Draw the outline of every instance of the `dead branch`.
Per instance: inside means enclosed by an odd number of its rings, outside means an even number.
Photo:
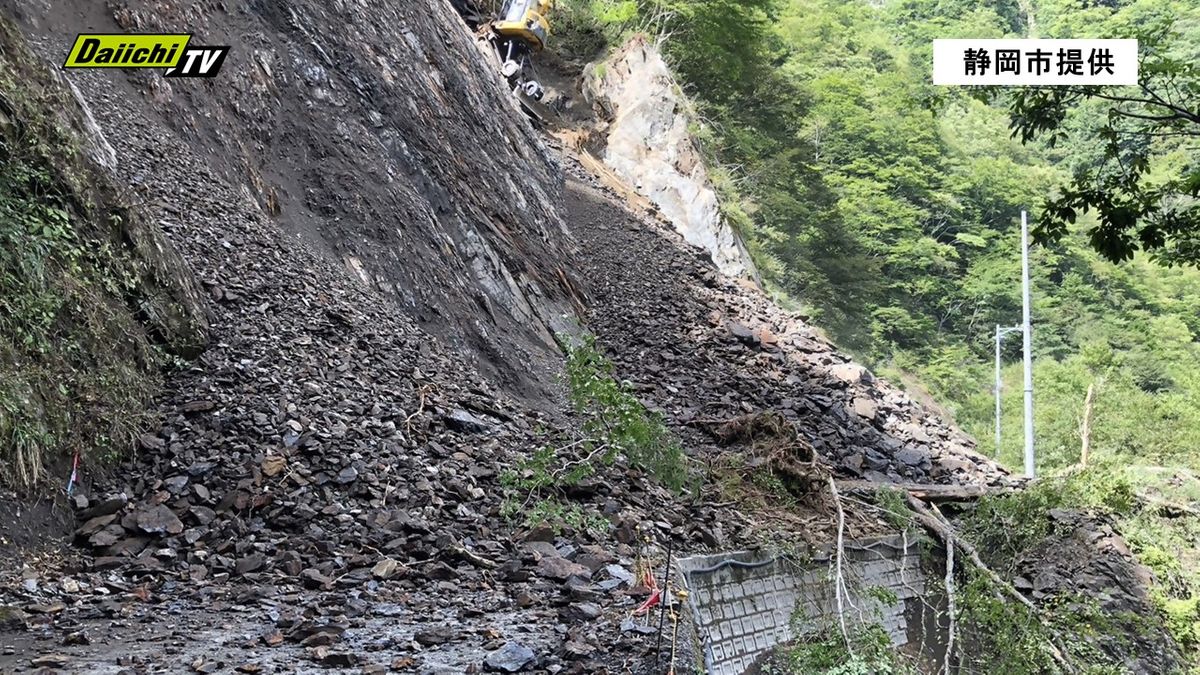
[[[939,501],[960,501],[973,500],[985,496],[1000,495],[1015,492],[1018,488],[1011,486],[957,485],[947,485],[904,483],[881,483],[863,480],[838,480],[838,485],[844,492],[873,493],[889,489],[904,492],[919,499],[932,502]]]
[[[426,396],[429,391],[428,385],[420,387],[419,392],[419,408],[406,418],[404,422],[405,426],[407,432],[411,433],[412,429],[412,420],[418,416],[424,411],[426,400]]]
[[[497,563],[482,557],[461,545],[455,545],[451,550],[475,566],[485,569],[493,569],[497,567]]]
[[[828,481],[838,518],[837,541],[836,545],[834,586],[837,609],[840,627],[848,654],[854,654],[846,625],[843,602],[844,580],[842,569],[842,565],[844,553],[844,529],[845,521],[844,514],[836,483],[830,475]]]
[[[572,469],[578,466],[588,464],[599,455],[609,449],[608,443],[599,443],[587,456],[573,461],[567,462],[553,472],[553,478],[557,480],[568,473]],[[590,443],[597,443],[597,439],[587,438],[583,438],[555,450],[556,455],[583,444]]]
[[[1072,674],[1077,672],[1065,655],[1065,650],[1060,647],[1056,638],[1049,636],[1053,634],[1053,628],[1034,604],[983,562],[976,549],[961,537],[956,536],[954,529],[945,519],[934,515],[922,502],[910,493],[906,499],[917,520],[946,545],[948,551],[953,546],[969,558],[974,566],[986,575],[992,583],[1006,595],[1028,609],[1048,631],[1048,638],[1047,646],[1055,663],[1067,673]]]
[[[1177,516],[1185,514],[1195,516],[1200,516],[1200,509],[1155,497],[1143,492],[1138,492],[1134,494],[1137,500],[1148,506],[1154,507],[1167,516]]]
[[[1089,460],[1091,440],[1092,417],[1095,388],[1096,384],[1093,381],[1088,388],[1085,400],[1083,418],[1080,429],[1081,445],[1080,466],[1087,467]]]
[[[949,620],[946,651],[944,656],[943,669],[946,675],[951,675],[951,662],[955,645],[956,629],[956,605],[954,589],[954,545],[947,543],[946,548],[947,552],[946,561],[945,578],[944,583],[948,601],[948,610]],[[954,539],[953,534],[947,530],[947,538]]]

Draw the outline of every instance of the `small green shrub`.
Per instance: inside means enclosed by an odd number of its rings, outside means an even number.
[[[1049,534],[1052,522],[1047,513],[1056,508],[1095,509],[1116,514],[1128,514],[1133,510],[1136,500],[1134,488],[1122,473],[1104,465],[1096,465],[1079,471],[1057,476],[1045,477],[1023,490],[1005,495],[982,498],[975,510],[963,523],[963,534],[987,555],[993,565],[1004,568],[1020,554]]]
[[[613,364],[598,351],[594,336],[586,336],[578,345],[568,347],[566,374],[572,404],[583,419],[582,430],[592,441],[583,444],[584,450],[594,452],[603,445],[602,460],[610,464],[618,455],[625,455],[631,465],[644,470],[675,492],[682,492],[689,480],[685,456],[677,439],[667,429],[660,414],[648,412],[626,385],[613,380]]]
[[[764,672],[777,675],[914,675],[917,671],[896,652],[886,631],[877,624],[869,624],[860,627],[849,635],[850,641],[849,648],[840,632],[832,628],[828,628],[789,644],[778,652],[779,657],[772,662]]]
[[[896,530],[905,530],[912,527],[913,521],[912,513],[907,504],[904,495],[901,491],[889,488],[878,490],[875,494],[874,498],[877,506],[884,511],[884,517]]]
[[[1194,654],[1196,650],[1200,648],[1200,597],[1176,598],[1167,597],[1159,591],[1152,594],[1156,606],[1163,617],[1166,628],[1176,642],[1185,652]]]
[[[677,439],[666,429],[661,416],[648,412],[626,386],[615,381],[612,376],[613,365],[597,349],[594,336],[587,336],[578,344],[566,347],[567,357],[565,376],[574,410],[580,417],[582,438],[543,446],[499,477],[508,493],[500,511],[509,519],[522,518],[527,525],[548,523],[557,528],[565,526],[597,532],[607,529],[608,521],[599,515],[586,513],[578,506],[564,503],[564,493],[606,468],[615,466],[622,457],[632,466],[641,469],[675,492],[682,492],[689,481],[686,459]]]
[[[553,32],[551,46],[554,51],[571,55],[587,60],[594,58],[618,42],[623,32],[622,19],[626,14],[622,11],[625,3],[600,0],[561,0],[557,3],[552,19]]]

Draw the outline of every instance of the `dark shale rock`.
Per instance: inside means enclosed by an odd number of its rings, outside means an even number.
[[[547,578],[562,581],[574,576],[588,579],[591,575],[591,569],[558,556],[547,556],[538,561],[537,568],[538,574]]]
[[[151,534],[180,534],[184,528],[182,523],[176,515],[166,506],[161,504],[141,508],[135,512],[134,522],[139,530]]]
[[[464,410],[456,409],[442,417],[448,427],[454,430],[466,433],[481,433],[485,432],[490,428],[488,424],[478,417]]]
[[[499,649],[488,654],[485,659],[485,663],[489,670],[512,673],[520,672],[535,661],[535,653],[527,647],[517,642],[509,642]]]

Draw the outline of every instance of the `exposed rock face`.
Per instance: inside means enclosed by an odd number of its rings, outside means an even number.
[[[606,130],[604,161],[619,175],[655,204],[686,241],[705,250],[721,271],[732,277],[756,277],[757,272],[742,240],[721,215],[719,201],[689,127],[694,118],[666,63],[656,48],[639,35],[590,72],[585,84],[585,92],[611,121]]]
[[[107,4],[74,0],[36,0],[19,8],[21,18],[47,34],[47,58],[61,60],[62,36],[79,32],[81,16],[96,31],[181,31],[194,33],[195,44],[228,44],[233,47],[218,77],[211,80],[168,80],[156,71],[114,76],[130,104],[162,117],[172,130],[209,154],[209,165],[241,188],[291,236],[297,236],[346,267],[364,284],[385,292],[421,326],[464,354],[471,364],[520,397],[546,398],[559,352],[551,334],[566,327],[560,317],[572,312],[568,277],[561,265],[570,247],[558,212],[562,181],[557,161],[513,103],[448,2],[369,3],[350,0],[273,3],[210,3],[157,0],[124,0]]]
[[[1092,645],[1111,661],[1132,673],[1182,673],[1179,648],[1152,618],[1157,611],[1148,593],[1154,573],[1137,561],[1125,542],[1104,516],[1054,508],[1047,515],[1051,523],[1051,534],[1021,554],[1015,564],[1018,573],[1013,582],[1015,587],[1039,603],[1061,603],[1072,609],[1085,609],[1103,623],[1095,634],[1082,633],[1074,637]]]

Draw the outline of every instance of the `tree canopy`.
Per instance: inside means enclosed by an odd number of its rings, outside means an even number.
[[[1138,250],[1148,251],[1167,264],[1200,264],[1200,152],[1200,45],[1195,37],[1200,28],[1200,7],[1168,2],[1127,3],[1096,22],[1078,25],[1070,11],[1052,15],[1051,27],[1063,37],[1126,37],[1139,39],[1140,67],[1137,87],[1053,87],[1018,89],[1008,97],[1013,134],[1026,143],[1042,137],[1051,147],[1065,145],[1076,151],[1083,144],[1096,144],[1096,150],[1080,154],[1090,161],[1074,163],[1071,180],[1046,201],[1036,234],[1042,242],[1062,240],[1082,213],[1095,212],[1096,222],[1089,227],[1090,244],[1110,261],[1129,261]],[[1170,165],[1156,160],[1174,151],[1181,155]]]

